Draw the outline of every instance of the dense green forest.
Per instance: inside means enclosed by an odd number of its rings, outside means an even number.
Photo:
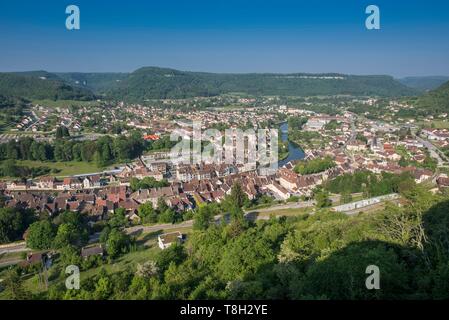
[[[414,178],[408,173],[404,173],[400,175],[390,174],[392,173],[382,172],[381,174],[377,174],[367,171],[359,171],[351,174],[347,173],[339,176],[334,179],[328,181],[324,184],[324,188],[329,191],[336,194],[345,194],[362,193],[367,197],[373,197],[393,193],[397,193],[405,188],[409,188],[415,184]]]
[[[326,157],[324,158],[319,158],[307,161],[301,161],[295,166],[294,171],[299,174],[304,175],[319,173],[334,167],[336,166],[335,162],[330,157]]]
[[[84,88],[92,91],[98,94],[104,95],[107,91],[117,87],[121,81],[125,80],[129,75],[129,73],[56,73],[57,77],[58,76],[69,84],[73,86]]]
[[[94,98],[93,92],[98,95],[118,100],[133,101],[142,101],[149,99],[186,98],[200,96],[213,96],[221,94],[237,92],[255,95],[310,96],[319,95],[335,95],[339,94],[362,95],[393,96],[416,95],[418,91],[408,87],[388,76],[363,76],[332,74],[223,74],[181,71],[154,67],[146,67],[129,74],[123,73],[58,73],[54,74],[43,71],[16,73],[0,73],[0,94],[34,99],[69,100],[90,100]]]
[[[15,125],[20,119],[23,115],[23,112],[27,102],[25,99],[20,98],[10,97],[0,94],[0,132],[1,132],[11,127],[14,127]]]
[[[73,87],[64,82],[64,81],[53,74],[42,71],[37,72],[17,73],[0,73],[0,94],[4,96],[13,97],[19,97],[29,99],[72,100],[90,100],[94,99],[94,95],[89,91],[81,88]]]
[[[80,161],[89,162],[93,161],[100,167],[102,167],[120,161],[129,161],[141,155],[146,148],[151,148],[150,144],[144,141],[139,133],[136,133],[128,137],[122,136],[115,138],[108,136],[102,137],[95,141],[76,141],[68,139],[57,139],[54,143],[42,142],[37,141],[31,138],[22,138],[18,141],[12,140],[7,143],[0,144],[0,160],[30,160],[46,162],[51,161],[65,162],[72,161]],[[13,171],[9,170],[3,165],[3,174],[7,176],[16,176]]]
[[[53,143],[45,142],[41,142],[29,137],[21,138],[18,141],[12,140],[6,143],[0,144],[0,176],[19,177],[34,177],[47,174],[51,171],[45,166],[46,162],[93,162],[100,168],[120,162],[125,162],[130,161],[140,156],[146,151],[168,150],[178,142],[170,141],[170,136],[165,136],[156,141],[145,141],[137,130],[127,137],[123,135],[118,137],[104,136],[94,141],[78,141],[70,138],[68,130],[60,126],[56,132],[56,139]],[[41,161],[43,166],[34,168],[19,165],[14,161],[21,160]]]
[[[419,97],[416,103],[416,106],[423,111],[426,115],[432,114],[436,114],[447,113],[449,110],[449,82],[447,82],[435,90],[429,92],[426,94]]]
[[[197,96],[211,96],[226,93],[238,92],[255,95],[311,96],[316,95],[333,95],[342,94],[392,96],[413,95],[418,92],[401,84],[388,76],[360,76],[333,74],[222,74],[181,71],[152,67],[146,67],[131,73],[128,78],[120,82],[117,88],[109,92],[110,96],[117,99],[125,99],[133,101],[139,101],[147,99],[172,98],[185,98]],[[325,77],[336,77],[339,79],[325,79]]]
[[[36,221],[36,218],[31,210],[25,210],[9,208],[2,208],[0,204],[0,244],[9,243],[22,239],[24,233],[32,222]]]

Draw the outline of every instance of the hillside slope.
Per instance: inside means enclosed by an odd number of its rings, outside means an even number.
[[[54,74],[43,71],[36,71],[34,72],[12,73],[0,73],[0,95],[12,97],[18,97],[25,98],[30,100],[37,99],[64,100],[92,100],[94,97],[93,93],[85,89],[74,87],[67,84],[60,78]]]
[[[449,81],[444,84],[435,90],[429,92],[422,96],[418,98],[417,102],[417,106],[422,109],[425,109],[429,114],[433,114],[448,113],[449,111]]]
[[[407,86],[413,88],[424,91],[432,90],[436,89],[446,82],[449,81],[449,77],[447,76],[427,76],[423,77],[407,77],[399,79],[398,80],[398,81]]]
[[[254,95],[275,95],[294,96],[333,95],[344,94],[361,96],[365,95],[394,96],[416,95],[417,91],[400,83],[389,76],[360,76],[336,74],[304,74],[300,73],[292,74],[224,74],[193,72],[187,72],[170,69],[151,67],[145,67],[134,72],[118,84],[117,88],[112,88],[108,93],[112,98],[136,101],[148,99],[183,98],[198,96],[212,96],[220,94],[236,92]]]
[[[417,95],[420,91],[406,86],[389,76],[364,76],[337,74],[307,74],[303,73],[285,74],[226,74],[195,72],[188,72],[171,69],[154,67],[146,67],[129,74],[125,73],[50,73],[43,71],[39,71],[16,73],[0,73],[0,94],[31,99],[72,100],[90,100],[94,98],[94,94],[117,100],[123,100],[133,102],[139,102],[150,99],[177,99],[201,96],[213,96],[229,93],[240,93],[252,95],[308,96],[331,95],[378,96],[386,97],[393,96],[410,96]]]
[[[102,94],[113,89],[117,87],[121,81],[125,80],[129,75],[129,73],[56,73],[60,78],[70,85],[86,89],[94,92],[97,94]]]

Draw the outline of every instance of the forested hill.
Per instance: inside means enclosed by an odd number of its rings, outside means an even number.
[[[187,72],[170,69],[151,67],[146,67],[131,73],[127,78],[120,81],[117,87],[111,89],[108,93],[112,98],[136,101],[148,99],[171,98],[185,98],[197,96],[211,96],[226,93],[238,92],[254,95],[275,95],[296,96],[329,95],[347,94],[352,95],[402,96],[418,94],[416,90],[403,85],[389,76],[362,76],[335,74],[305,74],[301,73],[291,74],[226,74],[191,72]]]
[[[429,92],[421,97],[417,100],[417,107],[424,109],[428,112],[433,114],[448,113],[449,111],[449,82],[447,82],[441,86],[437,89]]]
[[[94,95],[92,92],[85,89],[72,86],[68,84],[61,79],[57,75],[43,71],[37,71],[33,72],[13,73],[0,73],[0,95],[8,97],[16,97],[25,98],[30,100],[37,99],[64,100],[90,100],[94,99]]]
[[[139,102],[149,99],[176,99],[200,96],[212,96],[228,93],[240,93],[254,95],[309,96],[328,95],[341,95],[345,94],[359,96],[373,95],[386,97],[391,96],[416,96],[420,91],[416,89],[410,88],[389,76],[364,76],[337,74],[307,74],[303,73],[285,74],[266,73],[262,74],[226,74],[195,72],[188,72],[171,69],[154,67],[145,67],[128,74],[124,73],[50,73],[43,71],[16,73],[0,73],[0,94],[7,96],[21,97],[31,99],[44,99],[59,100],[63,99],[84,100],[94,99],[94,94],[102,97],[133,102]]]
[[[423,77],[407,77],[399,79],[398,80],[398,81],[407,86],[413,88],[424,91],[432,90],[436,89],[446,82],[449,81],[449,76],[425,76]]]
[[[87,89],[92,91],[97,94],[102,95],[111,90],[117,87],[120,83],[122,81],[128,77],[130,73],[56,73],[56,75],[71,85]]]

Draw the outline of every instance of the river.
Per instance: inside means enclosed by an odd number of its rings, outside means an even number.
[[[293,160],[300,160],[304,159],[305,155],[304,151],[293,143],[289,142],[288,146],[289,148],[289,154],[287,158],[278,162],[278,167],[281,167]],[[285,122],[280,125],[281,132],[281,140],[284,142],[288,140],[288,124],[289,123]]]

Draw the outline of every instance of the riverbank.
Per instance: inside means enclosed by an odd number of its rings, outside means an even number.
[[[281,167],[291,161],[300,160],[304,159],[305,155],[304,151],[301,148],[298,144],[291,141],[288,137],[288,122],[283,122],[280,127],[281,131],[281,141],[284,142],[288,142],[288,154],[283,158],[280,156],[285,156],[284,154],[280,154],[279,157],[278,167]]]

